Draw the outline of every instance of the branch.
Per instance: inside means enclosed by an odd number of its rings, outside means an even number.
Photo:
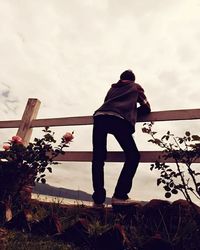
[[[188,193],[186,186],[186,184],[181,172],[179,163],[178,162],[176,158],[175,160],[179,174],[180,174],[181,180],[183,184],[185,193],[186,197],[185,195],[186,199],[187,200],[189,200],[187,201],[191,203],[192,202],[189,194]]]
[[[195,189],[198,194],[198,188],[196,180],[193,174],[193,171],[190,166],[192,164],[186,164],[188,168],[188,172],[190,175],[192,179],[195,186]]]

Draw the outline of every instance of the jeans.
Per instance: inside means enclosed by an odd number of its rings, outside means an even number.
[[[93,149],[92,172],[92,177],[94,193],[93,193],[92,197],[95,203],[100,204],[104,202],[106,197],[106,191],[104,187],[104,163],[106,159],[107,151],[106,147],[107,143],[107,135],[110,134],[114,135],[124,152],[125,156],[125,162],[120,174],[114,193],[113,197],[120,199],[127,199],[130,191],[132,187],[132,180],[136,172],[139,162],[140,158],[140,154],[138,150],[134,140],[132,136],[133,130],[131,124],[125,120],[121,118],[115,116],[109,115],[100,115],[98,116],[94,116],[93,137]]]

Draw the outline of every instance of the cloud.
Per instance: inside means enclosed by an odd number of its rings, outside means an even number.
[[[199,17],[200,6],[197,0],[179,0],[175,1],[169,0],[162,1],[158,0],[123,1],[107,0],[78,0],[70,1],[62,0],[58,1],[54,0],[43,1],[23,0],[18,1],[2,0],[0,4],[0,68],[0,101],[1,107],[0,111],[1,119],[20,119],[22,115],[28,98],[33,97],[42,100],[38,118],[90,115],[100,106],[111,83],[116,82],[121,72],[127,68],[133,68],[137,80],[144,88],[153,110],[192,108],[198,108],[199,102],[199,76],[200,53],[199,42],[200,38]],[[76,140],[70,149],[84,149],[91,150],[91,127],[68,128],[76,131]],[[114,140],[110,138],[110,148],[119,149]],[[66,128],[57,129],[59,136]],[[136,132],[136,137],[140,143],[140,133]],[[149,178],[148,174],[142,172],[145,180]],[[164,123],[163,129],[168,128],[168,124]],[[1,132],[1,138],[7,133]],[[180,126],[180,131],[185,130]],[[138,178],[143,178],[141,173]]]
[[[0,88],[1,88],[0,92],[0,96],[2,111],[2,118],[9,116],[9,113],[16,114],[16,111],[18,106],[18,102],[17,98],[15,98],[11,90],[9,85],[2,82],[0,82]]]

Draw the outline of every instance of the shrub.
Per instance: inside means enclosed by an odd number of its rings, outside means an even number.
[[[68,132],[61,138],[61,142],[56,146],[56,141],[54,138],[54,133],[47,127],[43,130],[44,134],[42,138],[36,138],[26,146],[23,145],[22,139],[18,136],[13,136],[11,140],[7,143],[3,145],[4,150],[1,154],[0,165],[0,201],[11,204],[18,202],[23,200],[21,196],[22,193],[31,193],[31,188],[35,183],[40,181],[45,184],[46,180],[46,176],[45,172],[48,171],[52,173],[52,166],[59,163],[54,159],[60,154],[65,154],[64,149],[68,147],[73,138],[73,133]]]

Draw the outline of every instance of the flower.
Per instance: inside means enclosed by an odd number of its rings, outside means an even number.
[[[10,145],[8,144],[4,144],[3,147],[3,149],[7,151],[8,150],[10,149]]]
[[[13,136],[11,140],[13,142],[18,143],[22,143],[22,138],[19,136]]]
[[[70,142],[74,139],[73,132],[72,133],[68,132],[67,131],[63,137],[63,141],[64,139],[65,143],[69,143]]]

